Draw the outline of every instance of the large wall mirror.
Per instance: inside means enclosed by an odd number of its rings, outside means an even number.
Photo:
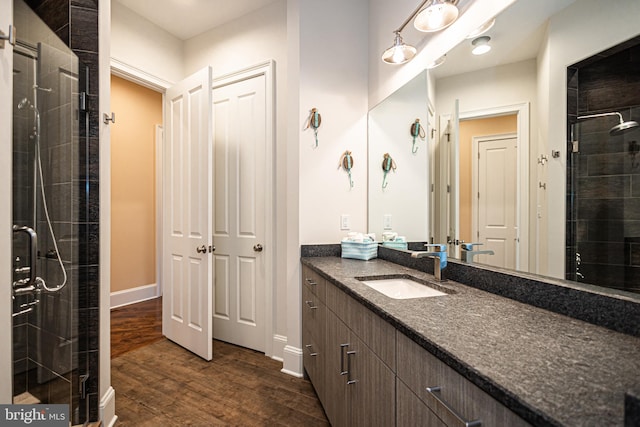
[[[583,277],[576,262],[575,234],[587,233],[599,223],[575,220],[576,193],[570,186],[571,165],[584,169],[600,161],[610,163],[616,159],[593,157],[577,166],[572,157],[569,130],[576,117],[590,109],[584,100],[576,112],[566,108],[568,96],[567,69],[577,63],[627,41],[640,33],[630,17],[638,15],[640,7],[632,0],[615,1],[614,10],[603,11],[602,3],[594,0],[518,0],[497,17],[492,28],[485,33],[492,48],[488,54],[476,56],[471,53],[473,39],[465,40],[447,54],[443,65],[426,71],[371,110],[369,117],[369,230],[378,233],[390,228],[413,241],[449,242],[449,256],[456,258],[464,256],[460,243],[483,243],[474,249],[486,251],[469,258],[472,262],[636,292],[640,291],[617,280],[607,283],[594,276]],[[640,189],[640,171],[633,172],[629,154],[635,140],[640,141],[640,127],[617,140],[603,140],[602,144],[620,146],[619,161],[626,165],[628,177],[595,183],[606,191],[620,181],[630,188],[627,194],[619,197],[633,197],[633,179]],[[619,255],[628,265],[606,268],[610,273],[617,268],[619,274],[636,277],[633,242],[640,241],[640,213],[627,211],[617,221],[633,218],[622,225],[626,239]],[[399,152],[395,179],[400,182],[400,172],[409,179],[397,187],[380,188],[380,153]],[[411,153],[410,125],[418,117],[425,126],[425,139],[420,139],[418,153]],[[640,105],[635,109],[627,104],[602,105],[602,110],[622,111],[625,120],[640,120]],[[602,118],[603,126],[617,124],[617,116]],[[583,271],[596,270],[597,260],[589,268],[583,264]],[[616,96],[617,88],[600,97]],[[624,78],[640,80],[640,75],[631,76],[627,73]],[[602,17],[596,28],[594,21],[598,15]],[[583,184],[587,178],[582,177],[575,181]],[[389,214],[392,205],[397,213]],[[586,253],[592,248],[582,245]],[[605,242],[606,249],[614,246]],[[640,261],[640,243],[637,256]]]

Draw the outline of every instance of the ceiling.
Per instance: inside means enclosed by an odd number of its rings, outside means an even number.
[[[206,31],[234,20],[246,14],[257,10],[277,0],[113,0],[124,6],[145,18],[181,40],[187,40]]]

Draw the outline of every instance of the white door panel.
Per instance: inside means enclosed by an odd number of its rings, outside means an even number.
[[[215,338],[260,351],[265,351],[265,262],[263,253],[253,249],[259,245],[268,250],[265,240],[266,217],[265,196],[267,190],[266,161],[266,106],[265,75],[261,75],[213,89],[215,174],[213,182],[215,199],[215,222],[213,239],[216,247],[216,264],[213,324]]]
[[[516,268],[517,250],[517,214],[516,210],[517,188],[517,137],[494,137],[478,138],[477,143],[477,174],[478,190],[476,208],[478,242],[483,243],[482,250],[488,249],[494,251],[494,255],[477,255],[475,261],[482,263],[512,269]]]
[[[211,123],[211,69],[207,67],[167,90],[165,101],[167,124],[165,147],[165,160],[163,190],[164,209],[163,277],[164,290],[163,307],[163,335],[207,360],[212,358],[211,298],[212,290],[212,257],[209,252],[212,225],[211,180],[212,142]]]

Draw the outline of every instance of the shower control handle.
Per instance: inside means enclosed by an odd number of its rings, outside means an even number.
[[[24,232],[29,236],[29,246],[30,250],[29,263],[29,281],[24,285],[35,285],[37,276],[36,266],[37,260],[37,235],[35,231],[31,228],[27,226],[23,226],[13,225],[13,233]]]

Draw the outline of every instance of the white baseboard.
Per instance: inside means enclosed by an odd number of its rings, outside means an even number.
[[[287,344],[287,337],[282,335],[274,334],[273,336],[272,349],[272,353],[271,358],[278,361],[283,362],[284,349]]]
[[[111,386],[102,397],[100,401],[100,405],[99,409],[100,413],[99,415],[103,425],[106,427],[113,427],[116,423],[118,418],[115,413],[115,391]]]
[[[289,345],[285,345],[283,352],[283,367],[281,372],[291,375],[298,378],[303,378],[303,356],[302,349],[298,348]]]
[[[147,300],[160,296],[158,290],[157,284],[148,284],[150,285],[145,285],[134,288],[113,292],[110,295],[110,305],[111,309]]]

